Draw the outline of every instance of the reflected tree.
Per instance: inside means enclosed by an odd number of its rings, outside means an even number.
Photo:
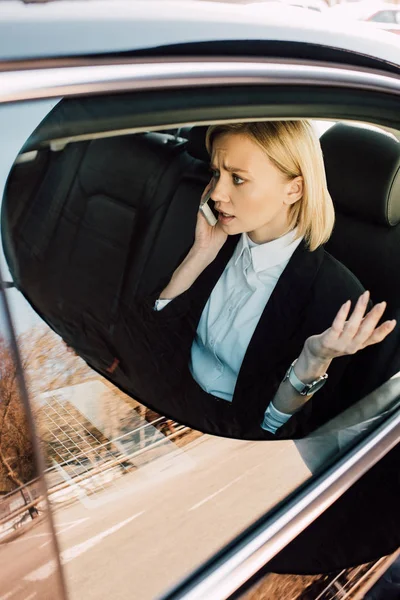
[[[143,418],[149,422],[157,421],[155,427],[159,429],[166,435],[174,432],[174,425],[166,420],[159,420],[160,415],[148,409],[117,388],[113,384],[91,369],[73,350],[68,348],[61,338],[45,325],[40,325],[26,331],[18,337],[18,341],[28,388],[32,400],[40,438],[48,467],[52,465],[52,459],[59,463],[65,457],[59,446],[65,436],[69,437],[69,445],[73,450],[67,452],[68,457],[72,459],[74,454],[80,454],[83,447],[102,445],[101,453],[113,450],[112,440],[139,427]],[[68,398],[73,392],[73,385],[79,387],[84,384],[78,393],[82,397],[91,395],[95,389],[98,394],[98,403],[95,422],[93,423],[79,404],[74,406],[68,401],[58,399],[62,397]],[[80,442],[73,448],[73,438],[77,436],[69,431],[67,421],[75,423],[74,427],[80,429]],[[67,417],[61,409],[61,403],[68,411]],[[140,429],[139,434],[144,437],[146,430]],[[52,419],[47,418],[50,410]],[[96,381],[102,384],[96,386]],[[89,454],[89,459],[95,455]]]
[[[19,336],[18,341],[22,357],[24,369],[31,398],[36,398],[42,393],[82,383],[99,378],[109,389],[109,402],[107,402],[107,418],[110,423],[115,422],[116,416],[124,429],[130,425],[130,420],[126,423],[127,418],[125,410],[120,416],[121,401],[135,411],[149,422],[155,421],[160,417],[159,413],[145,407],[120,390],[89,367],[75,352],[68,348],[60,337],[45,325],[40,325],[30,329]],[[174,426],[168,422],[162,424],[159,428],[167,428],[171,432]]]
[[[7,493],[21,486],[32,479],[35,475],[34,453],[30,431],[26,416],[25,409],[21,400],[17,378],[17,370],[12,351],[4,339],[0,337],[0,493]]]
[[[44,392],[84,382],[93,379],[96,375],[81,358],[72,352],[68,352],[67,347],[59,336],[46,326],[40,325],[27,330],[17,338],[22,356],[24,370],[30,394],[35,397]]]

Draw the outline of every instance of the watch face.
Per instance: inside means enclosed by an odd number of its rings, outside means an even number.
[[[309,394],[317,392],[325,384],[326,380],[326,378],[324,378],[316,382],[309,388],[308,393]]]

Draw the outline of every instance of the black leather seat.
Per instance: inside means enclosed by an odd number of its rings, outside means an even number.
[[[396,318],[398,322],[396,329],[379,345],[366,348],[355,356],[352,362],[352,370],[345,384],[354,390],[354,398],[362,398],[400,370],[400,247],[400,143],[392,137],[382,132],[366,128],[341,124],[337,124],[327,131],[321,138],[329,190],[335,205],[336,220],[333,233],[326,246],[327,250],[350,269],[370,292],[373,303],[385,300],[388,305],[383,319]]]
[[[392,308],[400,308],[400,143],[385,133],[361,127],[338,124],[327,131],[321,138],[329,190],[334,201],[336,216],[336,223],[332,236],[326,245],[326,249],[349,268],[370,291],[374,303],[385,299]]]
[[[129,310],[137,296],[148,293],[172,270],[193,242],[194,227],[200,196],[209,176],[207,167],[186,152],[186,142],[169,134],[149,133],[71,143],[58,153],[40,148],[35,161],[15,165],[9,177],[2,212],[3,245],[10,269],[17,286],[44,320],[93,367],[105,374],[116,353],[112,343],[112,329],[121,311]]]

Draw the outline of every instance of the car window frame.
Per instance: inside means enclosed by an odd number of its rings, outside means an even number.
[[[12,314],[7,296],[7,290],[10,286],[10,282],[4,281],[2,270],[0,264],[0,319],[2,320],[3,330],[7,332],[9,345],[12,355],[12,359],[15,365],[16,378],[19,395],[19,399],[23,406],[25,413],[28,427],[31,437],[34,458],[37,474],[35,478],[41,496],[45,502],[46,506],[48,527],[50,536],[48,541],[51,545],[54,558],[55,568],[55,579],[57,586],[57,598],[60,600],[68,600],[67,587],[61,560],[60,548],[55,525],[53,513],[50,507],[50,503],[47,491],[47,487],[44,475],[44,462],[39,440],[37,433],[37,428],[29,398],[28,388],[26,382],[23,364],[19,348]],[[3,597],[9,597],[8,593]],[[18,489],[21,490],[23,486]]]
[[[98,65],[94,59],[92,65],[76,66],[57,66],[57,60],[52,60],[51,65],[42,64],[41,68],[27,67],[12,71],[12,64],[0,73],[0,104],[44,98],[70,97],[80,95],[133,91],[164,90],[186,87],[248,85],[299,85],[306,82],[317,87],[336,86],[340,88],[364,90],[374,93],[388,94],[398,101],[400,94],[400,81],[393,74],[337,65],[324,65],[303,61],[301,70],[298,63],[248,60],[226,61],[216,56],[214,60],[180,61],[129,61],[116,64]],[[165,600],[175,598],[205,598],[212,592],[212,598],[226,598],[237,590],[264,565],[312,522],[397,444],[400,433],[400,414],[394,414],[323,474],[305,485],[278,509],[265,517],[258,527],[230,545],[188,579],[164,596]]]

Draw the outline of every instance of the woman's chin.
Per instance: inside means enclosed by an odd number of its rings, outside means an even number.
[[[233,218],[233,219],[227,222],[222,222],[224,221],[219,220],[219,225],[224,232],[229,235],[233,235],[244,232],[243,231],[240,227],[240,224],[238,223],[236,218]]]

